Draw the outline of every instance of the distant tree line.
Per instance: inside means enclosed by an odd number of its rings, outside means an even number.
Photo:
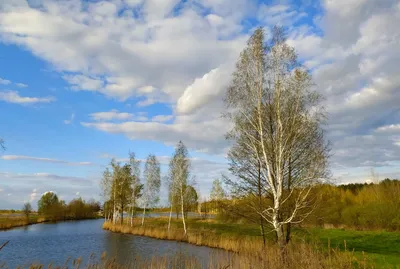
[[[80,219],[84,219],[93,218],[98,216],[101,209],[100,203],[93,200],[86,201],[81,198],[77,198],[72,200],[67,204],[64,200],[60,200],[57,195],[53,192],[45,192],[38,202],[38,214],[45,216],[48,220],[59,220]],[[29,214],[32,209],[29,203],[26,203],[23,208],[24,213],[29,219]]]
[[[400,231],[400,180],[387,178],[377,183],[356,183],[341,185],[321,184],[315,187],[312,193],[310,193],[310,198],[314,200],[316,205],[308,217],[301,225],[310,226],[317,226],[331,228],[377,229],[383,229],[391,231]],[[220,208],[218,218],[224,221],[236,221],[240,220],[259,224],[259,215],[248,210],[248,204],[255,204],[256,196],[248,195],[240,198],[226,199],[220,201]],[[266,204],[272,202],[267,198],[263,198],[261,202]],[[272,228],[266,223],[264,223],[264,229]],[[213,202],[208,207],[214,207]]]

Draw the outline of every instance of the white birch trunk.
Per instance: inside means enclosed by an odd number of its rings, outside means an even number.
[[[173,207],[171,202],[170,212],[169,216],[168,229],[169,232],[170,228],[170,227],[172,215],[172,211]]]
[[[142,227],[144,225],[145,213],[146,209],[146,205],[145,203],[144,207],[142,219]]]
[[[183,190],[183,186],[181,186],[181,211],[183,224],[184,228],[184,230],[185,236],[187,233],[185,220],[184,211],[184,205]]]

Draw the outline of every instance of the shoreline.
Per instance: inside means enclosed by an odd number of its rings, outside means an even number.
[[[260,249],[264,249],[261,237],[241,235],[243,236],[225,236],[221,234],[218,234],[211,230],[207,230],[203,229],[197,232],[189,229],[187,234],[185,235],[182,229],[172,228],[172,226],[169,232],[166,227],[133,226],[133,227],[127,224],[113,224],[109,222],[104,222],[103,229],[113,232],[140,236],[144,236],[162,240],[174,241],[187,243],[199,246],[203,246],[238,253],[258,253]]]
[[[91,220],[103,218],[104,217],[95,217],[76,219],[71,219],[53,220],[45,219],[44,217],[40,217],[33,221],[32,220],[28,221],[21,219],[19,219],[13,220],[7,223],[0,223],[0,232],[5,231],[11,230],[15,228],[17,228],[34,225],[38,224],[53,223],[63,222],[72,221]]]

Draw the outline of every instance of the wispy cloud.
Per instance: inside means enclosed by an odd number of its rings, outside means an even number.
[[[28,85],[23,83],[16,83],[15,85],[20,88],[24,88],[28,87]]]
[[[152,121],[155,122],[166,122],[172,119],[173,119],[173,115],[159,115],[152,117]]]
[[[9,161],[21,160],[26,161],[35,161],[40,162],[55,163],[64,164],[74,166],[84,166],[95,165],[91,162],[73,162],[55,159],[49,158],[37,157],[18,155],[4,155],[0,157],[1,159]]]
[[[64,124],[68,124],[67,125],[72,123],[75,117],[75,113],[72,113],[70,119],[66,120],[64,120]]]
[[[0,92],[0,100],[2,100],[9,103],[22,104],[27,104],[44,103],[48,103],[52,102],[56,100],[55,97],[50,97],[52,96],[46,97],[26,97],[20,96],[18,92],[16,91],[3,91],[5,92]]]
[[[30,174],[15,173],[9,172],[0,172],[0,178],[15,179],[22,179],[35,180],[37,183],[50,180],[55,180],[61,182],[67,182],[79,185],[92,185],[93,182],[87,178],[82,177],[68,176],[59,175],[45,172],[42,172]]]
[[[89,115],[93,120],[98,121],[112,121],[114,120],[119,121],[130,120],[143,121],[147,121],[148,119],[146,115],[146,113],[138,113],[138,115],[135,115],[131,113],[123,112],[119,112],[118,110],[114,109],[113,110],[106,112],[101,112],[93,113]]]
[[[7,79],[0,78],[0,84],[4,85],[8,85],[12,83],[11,82],[10,80],[5,80]]]

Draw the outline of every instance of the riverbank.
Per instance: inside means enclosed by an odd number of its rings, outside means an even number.
[[[75,219],[77,218],[69,218],[60,220],[56,220],[48,219],[44,216],[38,215],[33,215],[29,217],[29,221],[26,217],[18,216],[14,216],[10,217],[5,215],[0,215],[0,231],[3,231],[15,228],[20,227],[36,224],[51,222],[69,221],[78,220],[95,219],[102,218],[101,216],[97,216],[84,218]]]
[[[114,225],[108,222],[103,225],[104,229],[114,232],[144,236],[166,240],[172,240],[189,243],[194,245],[212,247],[227,250],[236,253],[243,259],[251,259],[255,269],[256,268],[352,268],[355,266],[363,268],[374,268],[368,260],[366,256],[361,257],[357,257],[351,252],[346,250],[340,251],[339,249],[323,248],[316,244],[306,243],[296,240],[289,244],[285,253],[286,261],[281,261],[281,250],[272,242],[272,235],[270,234],[265,248],[263,242],[256,227],[251,225],[218,223],[216,220],[210,220],[188,219],[188,232],[185,236],[179,220],[173,220],[171,224],[171,228],[168,232],[168,220],[164,218],[153,219],[146,219],[145,226],[141,227],[138,220],[132,228],[129,224],[119,225]],[[255,266],[254,262],[260,263]]]
[[[0,231],[2,230],[6,230],[18,227],[20,227],[35,224],[47,222],[49,220],[47,220],[42,216],[30,216],[29,220],[28,220],[24,217],[10,217],[2,215],[0,215]]]

